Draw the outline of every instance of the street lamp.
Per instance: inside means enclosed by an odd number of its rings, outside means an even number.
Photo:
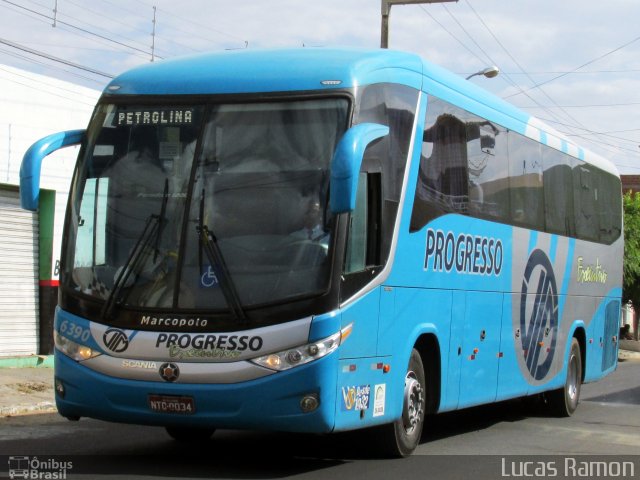
[[[392,4],[393,5],[419,4],[430,3],[456,2],[459,0],[381,0],[382,19],[381,32],[381,48],[388,48],[389,22],[389,17]]]
[[[480,71],[474,73],[466,77],[466,81],[475,76],[479,76],[481,75],[486,77],[487,78],[493,78],[497,76],[500,72],[499,68],[496,66],[492,66],[484,69]]]

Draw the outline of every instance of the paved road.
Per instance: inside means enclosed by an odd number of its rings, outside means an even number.
[[[192,445],[173,443],[161,428],[110,424],[93,420],[69,422],[52,413],[0,419],[0,462],[0,472],[7,472],[7,456],[37,456],[40,462],[51,458],[74,463],[75,470],[68,471],[67,478],[118,478],[122,476],[140,478],[276,478],[351,479],[456,478],[502,478],[506,465],[523,455],[616,455],[615,459],[631,458],[635,463],[635,478],[640,478],[640,457],[623,457],[640,454],[640,360],[622,362],[616,372],[600,382],[583,386],[581,403],[575,415],[567,419],[548,418],[527,402],[513,401],[441,415],[431,419],[422,443],[413,457],[402,460],[377,460],[368,452],[366,434],[348,434],[323,436],[227,431],[218,431],[210,442]]]

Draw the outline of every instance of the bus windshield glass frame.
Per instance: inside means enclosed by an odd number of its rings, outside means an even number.
[[[65,293],[102,303],[101,316],[104,321],[117,309],[229,312],[239,317],[243,309],[324,294],[330,287],[331,257],[335,221],[328,208],[330,164],[337,143],[348,126],[351,99],[340,96],[213,104],[158,103],[99,103],[87,133],[87,141],[71,189],[63,265]]]

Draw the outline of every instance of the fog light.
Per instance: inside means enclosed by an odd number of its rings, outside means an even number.
[[[302,399],[300,403],[301,410],[305,413],[309,413],[317,409],[319,405],[319,399],[317,394],[306,394]]]
[[[64,385],[60,379],[56,378],[55,377],[54,385],[56,393],[62,398],[64,398],[66,392],[65,389]]]

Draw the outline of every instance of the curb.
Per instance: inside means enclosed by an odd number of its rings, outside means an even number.
[[[618,361],[623,360],[621,361],[628,360],[633,360],[640,359],[640,352],[633,351],[629,350],[624,350],[620,349],[618,353]]]
[[[53,368],[54,364],[54,355],[31,355],[28,356],[0,358],[0,369],[3,368]]]

